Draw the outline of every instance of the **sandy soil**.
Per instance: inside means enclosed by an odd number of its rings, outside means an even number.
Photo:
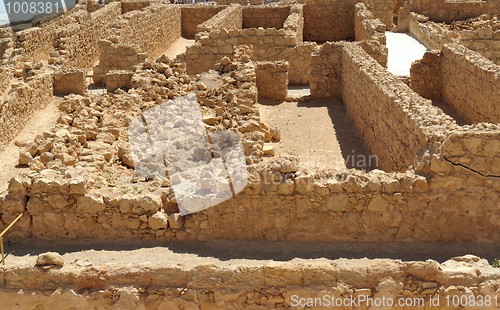
[[[16,176],[20,173],[29,171],[29,168],[21,167],[17,167],[19,156],[19,148],[15,143],[27,143],[33,140],[36,136],[38,134],[51,129],[56,123],[59,116],[58,104],[63,99],[54,97],[53,101],[48,104],[44,109],[35,112],[27,124],[13,141],[9,144],[5,150],[0,153],[0,193],[7,190],[8,182],[11,178]]]
[[[267,124],[279,128],[283,139],[278,143],[274,143],[276,155],[293,155],[299,157],[301,167],[308,171],[313,172],[321,170],[343,170],[347,168],[371,169],[374,167],[360,167],[358,157],[367,155],[363,142],[341,103],[337,101],[327,100],[313,100],[300,102],[285,102],[277,104],[268,104],[264,102],[258,105],[262,120]]]
[[[185,52],[187,48],[195,43],[195,40],[186,39],[181,37],[175,42],[170,47],[164,54],[170,58],[171,59],[173,59],[179,55]]]
[[[365,258],[372,259],[393,259],[408,261],[433,259],[442,262],[456,256],[471,254],[493,261],[500,250],[500,245],[480,245],[469,243],[454,243],[432,244],[419,242],[415,243],[399,243],[395,242],[373,243],[337,242],[339,243],[315,242],[304,243],[277,241],[214,241],[196,242],[192,241],[168,243],[164,242],[140,240],[120,240],[106,241],[84,240],[60,240],[56,242],[39,240],[31,240],[22,242],[15,242],[6,246],[6,250],[9,254],[6,259],[7,267],[33,265],[38,254],[50,251],[62,254],[66,262],[81,265],[141,264],[151,262],[167,265],[182,265],[188,267],[210,264],[221,266],[227,266],[233,264],[252,266],[266,264],[273,261],[287,262],[298,259],[319,260],[335,260],[343,258],[356,260]]]

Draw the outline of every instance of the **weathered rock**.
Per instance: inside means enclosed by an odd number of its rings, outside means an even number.
[[[53,266],[62,267],[64,264],[64,260],[63,256],[58,253],[54,252],[47,252],[42,254],[38,255],[35,265],[36,266],[42,267],[49,266]]]

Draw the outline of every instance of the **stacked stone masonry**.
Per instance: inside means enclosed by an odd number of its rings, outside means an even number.
[[[22,82],[16,82],[11,85],[11,89],[2,99],[0,110],[0,150],[3,150],[17,134],[27,123],[33,112],[43,108],[51,101],[53,88],[52,81],[52,75],[49,73],[40,73]]]
[[[485,14],[490,14],[494,15],[500,13],[500,2],[493,0],[466,0],[462,1],[446,0],[409,0],[405,2],[404,8],[400,11],[399,16],[398,26],[403,29],[407,27],[408,20],[411,12],[422,14],[428,17],[433,21],[450,23],[457,20],[463,20]]]
[[[290,6],[278,6],[274,7],[264,6],[252,6],[250,7],[244,7],[243,12],[243,28],[274,28],[279,29],[283,28],[283,26],[290,13]]]
[[[435,142],[441,139],[440,134],[453,127],[455,121],[442,113],[442,111],[432,105],[431,101],[424,99],[414,92],[407,86],[389,73],[374,60],[369,57],[358,45],[345,45],[342,54],[342,98],[349,114],[371,152],[378,155],[380,167],[388,171],[395,170],[404,170],[413,164],[416,156]],[[369,103],[374,104],[372,108],[366,108]]]
[[[262,0],[216,0],[217,4],[222,5],[239,4],[243,6],[246,5],[250,4],[251,5],[264,5],[266,1]]]
[[[442,99],[442,91],[443,87],[442,83],[441,60],[441,53],[438,51],[433,51],[429,52],[426,52],[421,60],[415,61],[412,65],[410,71],[410,85],[411,89],[423,97],[432,100],[438,100]]]
[[[494,25],[492,21],[484,20],[475,21],[481,26],[475,28],[473,25],[464,29],[459,28],[454,30],[454,25],[450,25],[442,23],[431,22],[428,17],[415,13],[411,13],[409,23],[409,32],[430,49],[436,49],[441,50],[445,44],[452,43],[458,43],[463,45],[468,48],[477,52],[496,63],[497,65],[500,64],[500,30]],[[474,24],[473,19],[470,23]]]
[[[73,23],[58,30],[56,34],[57,45],[55,49],[51,54],[51,63],[58,64],[64,64],[64,67],[83,68],[91,68],[96,62],[99,56],[98,41],[107,37],[109,30],[119,17],[121,13],[120,3],[112,3],[88,15],[90,17],[79,23]]]
[[[198,32],[197,27],[213,17],[218,13],[224,9],[224,6],[205,6],[201,7],[188,5],[189,6],[181,6],[181,17],[182,37],[189,39],[194,39],[197,32]]]
[[[385,32],[387,27],[378,19],[374,18],[372,12],[368,10],[362,2],[355,5],[355,37],[356,41],[362,41],[361,45],[363,49],[383,66],[386,67],[388,59],[388,50],[386,46],[386,37]]]
[[[132,11],[120,16],[120,17],[113,25],[107,38],[98,42],[99,54],[99,63],[94,69],[95,76],[94,81],[101,84],[105,74],[111,70],[132,70],[134,66],[140,64],[148,57],[152,59],[157,57],[181,37],[181,9],[177,6],[159,4],[149,6],[141,11]]]
[[[243,23],[243,11],[241,6],[236,4],[228,7],[218,13],[213,17],[208,20],[197,26],[197,33],[202,32],[209,32],[216,29],[237,30],[241,30]]]
[[[453,107],[463,117],[468,121],[477,123],[481,122],[500,123],[500,78],[499,67],[489,60],[463,46],[456,44],[445,45],[442,54],[442,86],[443,100]]]
[[[267,262],[255,261],[255,265],[240,267],[216,260],[214,264],[193,265],[183,266],[168,262],[162,265],[151,262],[142,262],[140,267],[122,262],[110,264],[53,268],[48,273],[37,267],[26,265],[8,267],[5,272],[7,279],[0,294],[0,300],[6,308],[14,308],[20,304],[30,309],[47,303],[69,307],[92,309],[215,309],[226,308],[275,309],[293,309],[298,302],[297,295],[319,300],[327,296],[337,300],[351,300],[362,295],[369,299],[399,300],[426,301],[416,309],[431,308],[447,309],[446,302],[450,296],[465,296],[474,300],[497,300],[500,295],[498,270],[488,265],[488,261],[472,255],[451,258],[441,264],[434,260],[420,261],[406,261],[383,259],[334,259],[309,260],[297,258],[292,261],[278,262]],[[58,287],[58,283],[65,283],[65,288]]]
[[[269,99],[279,101],[283,101],[286,99],[288,91],[288,74],[289,68],[288,63],[283,61],[273,62],[266,61],[268,62],[257,62],[256,67],[256,84],[259,95],[259,98]]]

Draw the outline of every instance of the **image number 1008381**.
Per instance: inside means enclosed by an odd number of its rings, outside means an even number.
[[[33,21],[39,19],[49,19],[52,17],[56,17],[70,9],[76,5],[76,0],[3,0],[0,4],[0,9],[7,19],[14,32],[15,30],[24,29],[19,25],[28,24]]]

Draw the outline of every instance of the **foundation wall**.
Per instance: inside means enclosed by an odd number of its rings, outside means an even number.
[[[279,29],[283,28],[283,26],[290,13],[290,6],[279,6],[275,7],[269,6],[251,6],[249,7],[243,7],[243,28],[257,28],[261,27],[266,28],[274,28]]]
[[[193,46],[187,48],[187,50],[184,54],[179,56],[177,60],[186,62],[187,68],[187,73],[191,75],[201,73],[213,68],[216,62],[225,56],[232,58],[233,54],[233,46],[242,45],[250,45],[253,49],[252,59],[256,61],[271,60],[279,60],[284,59],[280,57],[287,49],[295,47],[297,43],[297,37],[295,32],[286,33],[284,29],[277,30],[273,28],[265,29],[253,29],[248,29],[229,31],[230,32],[217,30],[211,32],[206,36],[201,37]]]
[[[289,83],[294,84],[309,84],[311,77],[311,59],[312,53],[316,51],[318,47],[314,42],[304,42],[292,48],[285,50],[280,56],[280,58],[286,60],[289,64],[290,69],[288,75]]]
[[[239,5],[231,5],[218,13],[212,18],[197,26],[197,33],[202,32],[209,32],[212,30],[220,29],[233,30],[241,30],[243,23],[243,18],[242,7]]]
[[[256,82],[259,98],[269,99],[279,101],[283,101],[286,99],[288,91],[288,75],[289,67],[287,62],[283,61],[271,62],[268,61],[264,62],[256,62]]]
[[[3,150],[17,134],[27,123],[30,117],[34,111],[44,108],[49,103],[52,98],[52,75],[47,73],[40,73],[29,79],[25,82],[17,82],[12,84],[9,93],[4,96],[0,104],[0,150]]]
[[[109,30],[121,14],[121,9],[119,1],[109,4],[98,10],[90,14],[90,18],[83,23],[70,25],[60,29],[57,33],[57,47],[55,51],[59,56],[52,55],[51,62],[61,64],[65,67],[90,68],[95,64],[99,56],[98,41],[106,37]]]
[[[425,15],[435,22],[443,22],[450,23],[457,20],[464,20],[470,18],[479,16],[483,14],[498,14],[500,11],[500,2],[493,0],[466,0],[462,1],[446,0],[407,0],[404,7],[400,12],[399,20],[404,22],[409,16],[410,12],[414,12]]]
[[[431,105],[431,101],[424,99],[414,92],[402,82],[389,73],[358,46],[350,44],[345,46],[342,53],[342,98],[349,114],[371,153],[377,155],[379,159],[379,167],[387,171],[398,170],[404,170],[411,166],[419,153],[440,138],[441,133],[431,123],[440,124],[442,132],[449,123],[455,123],[450,117],[441,114],[440,110]],[[368,107],[371,103],[374,106]],[[429,119],[433,120],[429,124]]]
[[[335,43],[329,42],[322,45],[319,50],[313,53],[311,57],[311,69],[310,86],[311,96],[314,98],[331,98],[329,97],[340,99],[342,96],[342,51],[344,43]]]
[[[123,15],[115,24],[111,30],[109,37],[118,43],[136,45],[140,51],[147,53],[150,58],[154,59],[169,48],[181,35],[181,9],[177,6],[159,4],[147,7],[141,11],[133,11]]]
[[[154,5],[148,7],[141,11],[132,11],[120,17],[112,27],[107,38],[98,42],[99,56],[99,63],[94,69],[95,76],[94,81],[101,84],[105,74],[111,70],[132,70],[134,66],[142,62],[148,57],[153,60],[169,48],[181,35],[181,10],[179,6],[165,5]]]
[[[385,33],[386,29],[386,25],[378,19],[376,19],[373,15],[366,7],[363,3],[359,3],[355,5],[355,41],[372,40],[377,40],[384,45],[386,42]]]
[[[412,35],[429,49],[434,49],[441,50],[444,44],[446,44],[454,42],[458,42],[460,40],[460,36],[456,33],[452,31],[444,24],[437,23],[430,21],[428,17],[415,13],[411,13],[409,20],[409,31],[411,35]]]
[[[333,1],[323,0],[304,0],[298,2],[305,4],[304,9],[304,40],[321,42],[345,40],[354,40],[354,6],[359,0],[337,0]]]
[[[492,62],[477,53],[457,44],[450,44],[443,47],[442,60],[443,87],[442,92],[444,101],[453,107],[465,119],[470,122],[481,122],[500,123],[500,109],[498,109],[500,102],[500,80],[499,67]]]
[[[461,38],[460,43],[466,47],[476,52],[489,59],[495,63],[500,66],[500,30],[495,30],[489,26],[484,28],[477,29],[471,30],[464,30],[459,32]]]
[[[181,8],[181,31],[182,37],[189,39],[194,39],[196,33],[198,25],[202,24],[213,17],[225,8],[224,6],[186,6],[182,5]]]
[[[48,271],[28,265],[8,267],[4,271],[6,280],[0,293],[0,301],[8,310],[22,304],[28,310],[45,305],[92,309],[206,309],[234,308],[291,309],[298,306],[299,298],[305,298],[311,306],[314,297],[321,301],[325,295],[329,301],[356,302],[364,295],[368,301],[379,300],[390,300],[397,304],[399,298],[406,297],[401,302],[409,301],[416,304],[419,300],[426,301],[416,309],[431,308],[447,309],[446,300],[454,296],[465,296],[474,300],[492,300],[493,304],[500,296],[499,269],[491,267],[486,260],[473,256],[464,256],[452,259],[440,264],[435,260],[419,261],[400,261],[384,259],[322,260],[309,260],[297,258],[292,261],[266,263],[258,261],[249,266],[222,266],[216,258],[217,265],[212,264],[179,266],[169,263],[161,266],[146,262],[136,267],[127,266],[125,262],[117,262],[109,266],[93,262],[93,267],[79,267],[77,263],[69,270],[65,265],[62,269],[52,268]],[[352,309],[362,309],[373,302],[359,302],[360,306],[348,307]],[[498,309],[494,305],[488,309]]]
[[[423,58],[414,62],[411,67],[410,72],[410,88],[423,97],[431,100],[436,99],[438,100],[442,98],[442,82],[441,61],[440,52],[436,51],[432,51],[424,54]]]
[[[321,179],[299,173],[284,173],[279,171],[262,174],[259,180],[254,180],[244,191],[228,201],[204,211],[183,217],[175,213],[163,214],[162,196],[157,193],[114,195],[98,195],[92,192],[92,185],[82,176],[69,181],[62,176],[49,178],[33,174],[31,178],[19,178],[11,182],[9,193],[1,202],[2,221],[7,224],[25,209],[26,214],[9,234],[8,238],[61,239],[89,238],[102,239],[127,238],[154,238],[162,240],[215,240],[219,239],[246,240],[333,241],[471,241],[481,243],[491,243],[500,242],[500,215],[498,211],[499,196],[495,189],[500,184],[498,178],[487,177],[436,156],[431,165],[433,173],[428,179],[409,172],[388,174],[381,172],[367,173],[356,171]],[[498,130],[490,132],[491,140],[480,140],[481,147],[498,142]],[[169,220],[162,226],[153,225],[152,218],[159,215]],[[497,164],[490,160],[489,165]]]
[[[54,45],[56,42],[58,30],[74,22],[83,23],[87,22],[90,17],[86,11],[78,10],[73,10],[70,14],[65,14],[46,23],[39,27],[33,27],[19,32],[15,34],[14,43],[14,48],[19,49],[20,56],[16,60],[20,62],[46,60],[50,59],[50,54],[54,49]]]
[[[141,10],[150,5],[151,5],[150,1],[144,0],[122,0],[120,1],[121,5],[121,8],[122,14],[128,13],[128,12],[136,10]]]
[[[264,5],[266,1],[262,0],[218,0],[216,1],[218,5],[226,5],[235,4],[246,5],[250,4],[251,5]]]

